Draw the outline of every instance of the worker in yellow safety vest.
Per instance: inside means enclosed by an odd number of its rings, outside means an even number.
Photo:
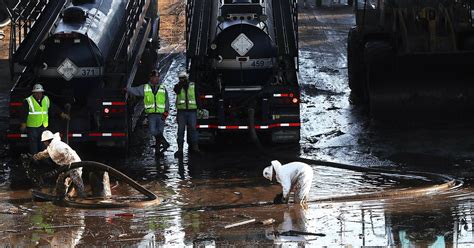
[[[44,87],[40,84],[34,84],[32,91],[32,95],[25,99],[23,105],[22,116],[20,117],[23,121],[20,125],[20,132],[27,132],[29,144],[29,150],[30,154],[35,154],[44,149],[43,145],[41,141],[41,135],[44,130],[49,126],[49,116],[50,114],[54,115],[60,113],[61,118],[69,120],[70,119],[69,115],[61,111],[56,105],[52,104],[48,96],[44,95]]]
[[[179,83],[175,85],[174,90],[176,94],[176,103],[177,113],[178,131],[177,136],[178,150],[175,154],[175,157],[181,157],[183,154],[184,137],[185,129],[187,129],[188,135],[188,140],[191,153],[196,153],[200,152],[197,141],[198,137],[197,136],[196,126],[197,118],[197,112],[198,106],[195,89],[195,85],[193,82],[189,82],[189,77],[187,73],[183,71],[178,74]]]
[[[165,121],[169,112],[169,104],[168,93],[164,85],[160,81],[160,75],[157,70],[153,70],[150,74],[149,83],[134,87],[130,86],[126,88],[127,92],[132,95],[144,98],[144,110],[148,117],[149,133],[155,137],[155,155],[160,156],[168,149],[170,145],[163,135]]]

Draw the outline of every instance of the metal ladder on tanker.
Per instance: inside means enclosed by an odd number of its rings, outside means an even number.
[[[205,56],[207,53],[208,43],[210,28],[210,22],[212,10],[212,0],[196,0],[192,1],[188,1],[186,7],[186,41],[188,54],[186,56],[187,58],[186,65],[189,66],[189,58],[192,57]]]
[[[27,66],[32,63],[35,55],[39,48],[41,43],[50,32],[52,28],[56,23],[61,12],[68,0],[20,0],[11,11],[11,29],[9,53],[10,59],[10,71],[12,79],[14,79],[24,72]]]
[[[298,58],[298,17],[297,0],[272,0],[273,11],[274,19],[274,24],[276,37],[276,41],[278,49],[278,54],[281,56],[286,56],[294,58]],[[299,63],[295,62],[296,66]]]

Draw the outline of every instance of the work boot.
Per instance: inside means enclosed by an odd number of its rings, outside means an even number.
[[[161,154],[160,149],[161,143],[162,145],[161,140],[159,136],[155,136],[155,156],[160,156]]]
[[[159,136],[162,146],[160,149],[160,152],[163,153],[170,147],[169,141],[168,143],[166,139],[162,134]]]
[[[178,151],[175,152],[174,157],[177,158],[181,158],[183,155],[183,145],[185,144],[181,143],[178,143]]]
[[[200,153],[201,152],[199,148],[198,143],[193,143],[191,146],[190,152],[196,154]]]

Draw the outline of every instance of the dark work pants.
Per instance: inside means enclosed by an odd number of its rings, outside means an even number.
[[[29,127],[27,129],[28,140],[29,146],[29,153],[33,155],[41,151],[45,148],[42,142],[41,141],[41,135],[44,130],[45,132],[45,128],[42,126],[40,127],[35,128]]]
[[[196,127],[197,117],[197,113],[195,110],[193,111],[178,110],[177,115],[178,126],[178,130],[177,139],[178,145],[184,143],[184,139],[185,129],[187,129],[189,139],[188,141],[192,144],[197,143],[198,136],[197,135]]]

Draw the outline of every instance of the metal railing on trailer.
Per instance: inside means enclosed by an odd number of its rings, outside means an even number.
[[[276,42],[278,47],[279,55],[292,57],[298,59],[298,19],[297,0],[273,0],[274,22],[275,31],[277,38]],[[299,64],[295,60],[296,65]]]
[[[20,0],[12,10],[11,13],[12,15],[10,43],[10,55],[11,63],[18,63],[22,65],[28,65],[33,59],[36,52],[45,36],[49,33],[56,22],[63,8],[67,1],[65,0]]]

